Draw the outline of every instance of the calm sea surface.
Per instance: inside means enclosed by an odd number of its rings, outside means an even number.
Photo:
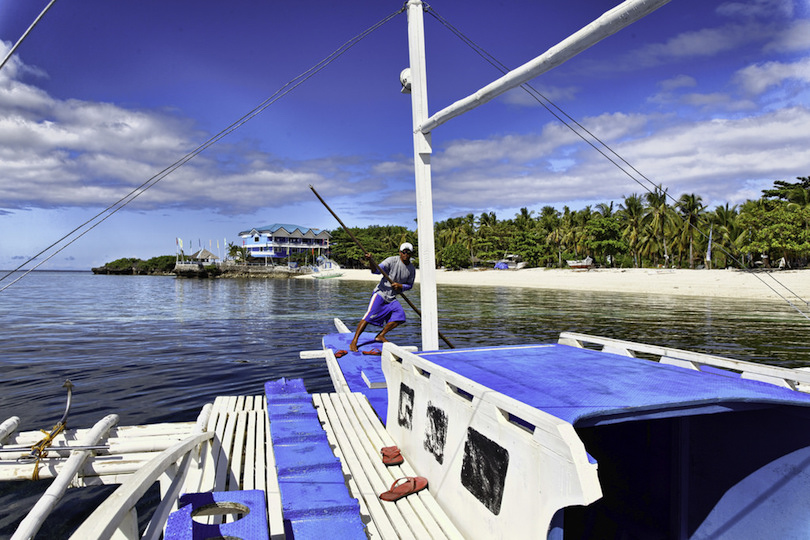
[[[21,430],[50,429],[61,417],[65,404],[64,379],[70,379],[75,386],[69,425],[87,428],[110,412],[120,415],[120,425],[194,420],[202,406],[218,395],[261,395],[264,381],[282,377],[303,378],[309,391],[332,391],[331,381],[322,360],[300,360],[298,351],[320,349],[322,334],[334,332],[333,317],[341,317],[351,329],[365,309],[373,284],[335,280],[295,279],[291,280],[255,279],[185,280],[171,277],[105,276],[73,272],[35,272],[0,294],[0,421],[14,415],[21,417]],[[439,287],[440,329],[456,347],[553,341],[564,330],[662,345],[789,367],[810,366],[809,323],[784,304],[724,299],[697,299],[497,288]],[[8,538],[44,488],[31,483],[0,483],[0,538]],[[104,489],[72,490],[60,508],[59,517],[46,523],[38,538],[60,538],[86,516],[81,507],[105,495]],[[409,312],[409,323],[390,334],[394,341],[404,345],[421,345],[417,317]],[[418,305],[418,285],[408,296]]]

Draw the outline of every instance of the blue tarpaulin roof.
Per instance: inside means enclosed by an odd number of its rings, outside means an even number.
[[[420,353],[421,357],[513,398],[579,426],[595,425],[633,420],[709,413],[771,405],[794,405],[810,407],[810,395],[797,392],[764,383],[691,370],[637,358],[555,344],[478,349],[448,350]]]
[[[755,381],[686,369],[638,358],[556,344],[533,345],[444,350],[418,353],[421,357],[501,393],[581,427],[635,420],[704,414],[776,405],[796,405],[810,408],[810,395]],[[365,393],[383,422],[386,418],[387,394],[386,389],[370,389],[362,378],[363,372],[371,380],[383,380],[379,357],[354,353],[337,360],[351,389]],[[323,344],[335,350],[347,349],[353,334],[332,334],[324,337]],[[373,342],[373,334],[364,334],[360,341],[361,349],[380,348],[381,344]]]

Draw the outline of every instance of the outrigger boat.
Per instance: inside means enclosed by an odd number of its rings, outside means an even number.
[[[589,255],[585,259],[577,260],[566,260],[568,266],[573,269],[590,269],[593,265],[593,260]]]
[[[411,67],[402,74],[402,83],[412,94],[422,309],[422,349],[375,342],[373,334],[361,335],[359,352],[347,352],[353,333],[336,318],[336,333],[325,336],[319,349],[300,353],[305,358],[324,358],[334,385],[334,393],[308,394],[301,380],[270,380],[258,395],[221,397],[203,409],[196,423],[119,427],[113,414],[88,430],[53,430],[44,441],[38,432],[17,432],[19,420],[13,416],[0,426],[0,457],[29,456],[28,463],[2,463],[1,478],[55,477],[54,483],[11,538],[32,538],[68,485],[121,484],[74,533],[73,538],[436,538],[809,538],[808,505],[810,498],[810,373],[672,349],[563,332],[555,344],[439,350],[430,178],[431,133],[439,124],[536,76],[663,5],[668,0],[628,0],[548,52],[428,119],[427,114],[421,0],[409,0],[407,4]],[[138,530],[135,503],[157,481],[162,497],[145,531]]]

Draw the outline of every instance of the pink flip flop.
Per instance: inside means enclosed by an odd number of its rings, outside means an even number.
[[[404,477],[397,480],[392,484],[390,490],[379,495],[381,500],[392,502],[409,495],[420,491],[427,487],[428,481],[426,478],[417,476],[418,477]]]
[[[377,349],[372,349],[367,351],[363,351],[361,352],[365,355],[373,355],[377,356],[381,355],[381,350]]]
[[[381,450],[383,464],[387,466],[391,466],[398,465],[403,463],[404,459],[400,452],[399,448],[396,446],[392,446],[388,447],[383,447]]]
[[[348,354],[348,351],[344,350],[339,350],[334,353],[334,354],[336,358],[340,358]]]

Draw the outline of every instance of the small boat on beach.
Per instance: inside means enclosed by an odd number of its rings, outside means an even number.
[[[344,275],[339,264],[336,262],[324,256],[319,256],[316,260],[317,264],[311,267],[312,272],[310,275],[316,279],[329,279],[338,278]]]
[[[512,254],[506,254],[503,259],[497,262],[494,267],[495,269],[504,270],[518,270],[526,267],[527,265],[525,261],[520,261],[519,256]]]
[[[590,269],[593,265],[593,260],[589,255],[585,258],[580,260],[566,260],[568,266],[573,269]]]

